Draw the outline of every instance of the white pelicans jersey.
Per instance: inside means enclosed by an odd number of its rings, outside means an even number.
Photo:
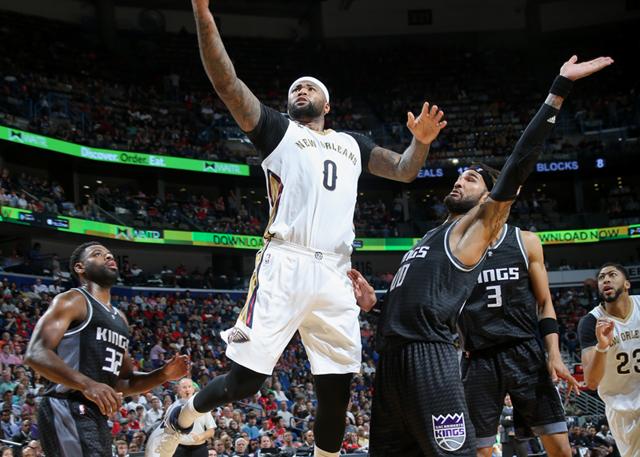
[[[640,412],[640,296],[630,296],[632,303],[632,308],[628,317],[624,320],[609,315],[601,304],[581,319],[579,326],[580,343],[583,351],[588,348],[597,345],[595,329],[597,319],[603,317],[611,319],[614,323],[614,338],[606,357],[605,373],[598,387],[598,392],[608,408],[620,412]]]
[[[259,124],[248,136],[254,144],[266,157],[262,164],[266,179],[270,208],[270,217],[265,234],[265,238],[275,238],[308,248],[350,256],[355,235],[353,224],[359,175],[367,167],[369,155],[375,144],[364,135],[327,130],[318,132],[288,119],[281,113],[262,105]]]

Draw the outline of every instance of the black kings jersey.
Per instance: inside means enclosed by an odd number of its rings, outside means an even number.
[[[528,258],[519,228],[506,225],[500,238],[488,252],[483,266],[477,277],[477,283],[460,316],[458,323],[464,349],[468,351],[478,351],[536,337],[537,327],[537,302],[531,286],[528,268]]]
[[[55,351],[65,362],[69,366],[97,382],[106,384],[112,387],[116,386],[125,353],[129,344],[129,329],[124,319],[114,307],[110,309],[95,298],[84,288],[76,289],[85,296],[87,303],[87,317],[83,322],[67,331]],[[79,393],[59,384],[52,384],[47,391],[46,395],[65,398],[73,396],[79,396]]]
[[[405,254],[391,284],[383,306],[378,329],[378,346],[381,351],[389,344],[399,341],[419,341],[453,343],[453,336],[459,311],[475,285],[483,259],[474,267],[463,266],[449,250],[449,233],[455,222],[444,224],[430,231],[418,242],[414,248]]]

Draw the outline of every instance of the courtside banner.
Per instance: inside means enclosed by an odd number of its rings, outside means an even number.
[[[552,231],[536,232],[543,245],[583,243],[589,243],[610,240],[632,238],[630,237],[640,236],[640,234],[633,235],[640,226],[621,226],[601,228],[581,229],[574,230]]]
[[[422,238],[356,238],[353,244],[354,250],[359,251],[407,251],[414,247],[414,245]]]
[[[183,245],[246,249],[260,249],[263,244],[263,237],[257,236],[206,232],[195,232],[154,229],[143,229],[58,215],[40,214],[27,210],[3,206],[0,210],[0,222],[7,222],[38,227],[54,229],[59,231],[104,238],[108,238],[141,243]]]
[[[249,176],[250,170],[249,165],[212,161],[208,161],[153,154],[103,149],[84,146],[73,143],[2,126],[0,126],[0,139],[86,159],[102,162],[172,169],[242,176]]]
[[[206,232],[196,232],[156,229],[143,229],[58,215],[44,214],[21,209],[3,206],[0,210],[0,222],[4,222],[52,229],[64,232],[143,243],[199,246],[258,250],[264,245],[262,236]],[[632,225],[603,228],[541,232],[537,233],[543,245],[583,243],[625,239],[640,237],[640,225]],[[421,238],[357,238],[353,244],[355,251],[409,251]]]

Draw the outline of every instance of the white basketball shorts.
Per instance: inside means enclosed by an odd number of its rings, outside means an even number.
[[[221,333],[227,345],[226,355],[236,363],[260,373],[271,374],[279,358],[296,331],[299,331],[314,375],[356,373],[360,371],[361,357],[361,338],[358,318],[360,310],[356,303],[352,284],[346,273],[351,268],[350,259],[346,256],[318,251],[272,238],[256,256],[256,266],[251,280],[247,299],[234,327]]]
[[[617,411],[606,407],[606,415],[612,435],[613,435],[621,457],[636,457],[640,456],[640,411]]]

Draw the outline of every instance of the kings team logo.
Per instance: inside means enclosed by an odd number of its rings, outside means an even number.
[[[464,413],[458,413],[454,414],[441,415],[437,416],[432,416],[433,432],[436,443],[443,449],[447,451],[456,451],[462,447],[466,438],[466,430],[464,418]]]

